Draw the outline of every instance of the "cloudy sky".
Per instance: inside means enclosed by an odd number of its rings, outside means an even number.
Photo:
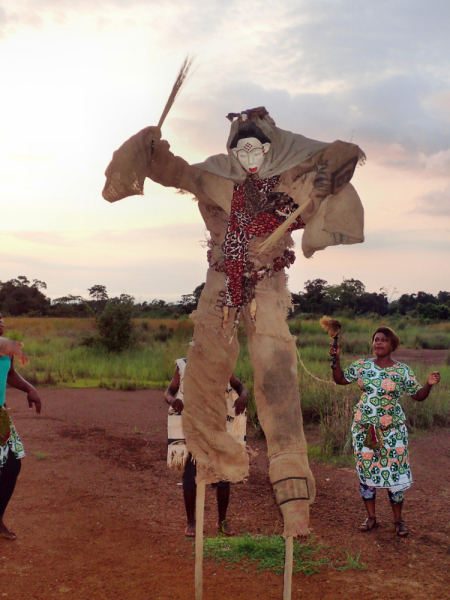
[[[129,293],[141,301],[156,298],[175,300],[203,282],[206,266],[203,224],[194,201],[147,181],[145,193],[110,205],[101,198],[105,170],[113,151],[136,131],[157,122],[185,53],[196,54],[196,69],[168,117],[162,132],[175,153],[194,163],[224,150],[229,126],[225,114],[264,104],[280,127],[326,142],[341,139],[359,144],[367,154],[367,164],[356,171],[353,182],[365,206],[365,244],[328,249],[307,260],[300,255],[290,273],[290,290],[301,291],[306,280],[320,277],[334,284],[351,277],[362,280],[369,292],[385,287],[390,295],[450,289],[450,4],[439,0],[246,0],[31,0],[0,0],[0,76],[2,80],[0,142],[0,194],[2,225],[0,240],[0,281],[23,275],[48,282],[48,295],[82,294],[94,284],[105,284],[110,294]]]

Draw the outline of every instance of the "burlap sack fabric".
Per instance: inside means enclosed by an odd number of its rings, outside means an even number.
[[[271,478],[277,502],[284,515],[284,536],[308,533],[309,507],[315,496],[315,484],[308,463],[298,387],[295,342],[285,321],[291,303],[284,271],[273,272],[255,287],[256,320],[251,318],[249,305],[242,310],[254,372],[254,386],[258,415],[267,439]],[[246,450],[226,432],[226,406],[222,395],[235,366],[239,349],[234,327],[236,309],[232,309],[226,327],[222,328],[222,309],[225,293],[225,274],[209,267],[205,286],[197,308],[192,315],[196,325],[189,350],[184,384],[185,402],[183,425],[187,444],[197,462],[199,472],[209,481],[228,480],[232,482],[240,481],[248,475],[249,464]],[[260,112],[252,117],[272,142],[259,177],[280,176],[279,191],[285,192],[298,203],[308,200],[301,218],[306,223],[303,245],[304,254],[308,256],[330,245],[363,242],[363,211],[358,195],[348,183],[356,165],[364,156],[356,145],[338,142],[329,145],[278,129],[267,113]],[[147,128],[129,140],[116,152],[106,173],[107,179],[103,195],[110,202],[141,191],[145,175],[165,186],[172,186],[192,193],[199,201],[199,208],[210,235],[211,265],[219,258],[230,214],[234,183],[243,181],[245,173],[233,154],[214,156],[195,167],[170,152],[167,142],[157,142],[150,164],[147,147],[152,139],[152,128]],[[263,238],[255,238],[250,245],[248,258],[258,267],[269,264],[293,244],[290,234],[284,234],[267,254],[258,255],[258,248]],[[236,121],[231,126],[228,147],[238,125]]]
[[[171,407],[168,409],[168,445],[167,464],[169,468],[184,467],[189,455],[189,451],[187,447],[182,422],[182,414]],[[236,415],[234,405],[235,401],[239,398],[229,381],[224,395],[227,412],[226,425],[226,430],[229,435],[240,444],[245,446],[246,440],[246,429],[247,421],[246,412]],[[180,383],[176,398],[180,399],[184,402],[184,382],[186,367],[186,359],[182,358],[175,361],[179,373]]]

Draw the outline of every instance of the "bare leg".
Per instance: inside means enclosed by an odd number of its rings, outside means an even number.
[[[4,523],[2,517],[0,520],[0,536],[6,538],[6,539],[15,540],[17,535],[13,532],[9,531]]]
[[[230,485],[225,486],[218,486],[216,490],[218,506],[218,526],[219,532],[224,534],[230,536],[234,535],[234,531],[229,524],[226,519],[226,515],[229,502],[230,494]]]
[[[370,531],[377,526],[376,513],[376,499],[370,500],[365,499],[363,500],[367,514],[367,518],[365,522],[361,525],[359,529],[364,532]]]
[[[187,519],[187,526],[185,530],[185,535],[189,537],[195,537],[195,528],[196,520],[195,516],[196,512],[196,485],[195,481],[196,475],[196,466],[193,462],[190,454],[186,462],[182,478],[184,501]]]
[[[184,500],[187,518],[187,526],[185,530],[185,535],[189,537],[195,537],[195,526],[196,522],[195,518],[196,504],[196,489],[183,489],[184,495]]]
[[[376,518],[376,500],[364,500],[364,502],[368,518]]]
[[[21,460],[16,458],[12,451],[10,449],[6,462],[0,470],[0,536],[10,540],[16,540],[16,535],[7,528],[3,520],[4,513],[14,491],[16,483],[21,467]]]
[[[393,511],[394,519],[394,525],[398,536],[403,537],[407,536],[409,532],[402,520],[402,511],[403,503],[396,503],[391,500],[390,502]]]

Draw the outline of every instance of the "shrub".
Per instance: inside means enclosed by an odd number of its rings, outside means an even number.
[[[131,347],[135,341],[135,329],[132,321],[133,307],[133,299],[129,297],[122,297],[108,300],[103,310],[100,314],[94,316],[94,321],[98,331],[98,336],[87,335],[82,338],[81,345],[88,347],[100,346],[104,348],[109,352],[121,352]]]

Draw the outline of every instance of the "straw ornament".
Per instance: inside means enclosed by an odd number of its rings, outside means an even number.
[[[329,337],[333,339],[332,347],[337,349],[338,345],[338,341],[339,335],[341,328],[340,322],[336,320],[325,316],[320,319],[319,323],[324,330],[328,332]],[[337,356],[335,353],[332,357],[330,366],[334,371],[336,368]]]
[[[151,148],[153,153],[155,139],[159,140],[161,136],[161,128],[166,118],[181,90],[186,80],[195,57],[190,57],[189,53],[185,58],[180,68],[176,79],[157,126],[154,132]]]

